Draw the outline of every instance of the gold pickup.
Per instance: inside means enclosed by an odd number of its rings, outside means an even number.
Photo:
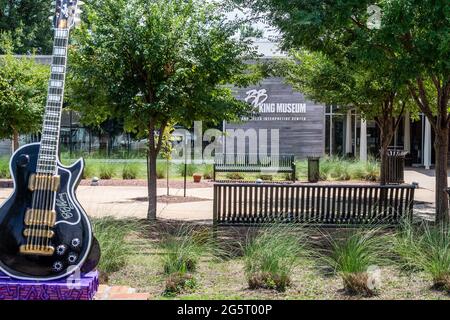
[[[27,237],[32,237],[47,238],[51,238],[54,236],[54,232],[52,230],[36,229],[25,229],[23,233],[24,236]]]
[[[32,255],[36,255],[49,256],[53,255],[55,249],[51,246],[35,245],[28,244],[26,245],[21,245],[19,251],[23,254]]]
[[[60,184],[60,177],[59,175],[51,176],[53,175],[39,174],[33,174],[29,176],[28,187],[30,191],[51,191],[55,192],[58,191]]]
[[[56,221],[56,211],[52,210],[32,209],[28,209],[25,215],[25,219],[24,220],[25,224],[29,226],[32,225],[39,225],[52,227],[55,225]]]

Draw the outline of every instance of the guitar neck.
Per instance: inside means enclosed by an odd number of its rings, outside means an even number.
[[[51,74],[48,87],[48,92],[41,137],[41,145],[38,159],[37,170],[38,173],[55,174],[57,167],[57,159],[59,144],[60,130],[62,111],[67,60],[67,54],[69,33],[69,29],[55,29],[53,51],[51,69]]]

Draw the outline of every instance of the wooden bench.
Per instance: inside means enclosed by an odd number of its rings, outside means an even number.
[[[213,171],[213,180],[216,181],[216,173],[223,172],[242,172],[255,173],[259,172],[268,174],[273,173],[289,173],[291,176],[291,180],[295,182],[296,178],[296,172],[295,159],[294,155],[272,155],[265,157],[259,157],[258,155],[246,154],[219,154],[215,156]]]
[[[253,225],[280,222],[299,223],[329,226],[375,224],[392,225],[397,224],[403,219],[412,217],[415,185],[395,185],[391,186],[369,185],[334,185],[312,184],[260,184],[214,183],[214,202],[213,213],[214,225]]]

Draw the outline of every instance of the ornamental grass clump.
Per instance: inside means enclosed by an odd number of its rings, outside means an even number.
[[[104,163],[99,166],[99,175],[100,179],[107,180],[109,180],[113,178],[116,170],[115,171],[115,166],[112,164]]]
[[[412,270],[420,270],[429,275],[433,282],[433,287],[437,289],[450,291],[450,228],[447,226],[432,226],[427,223],[418,226],[414,226],[410,223],[405,225],[397,235],[395,242],[395,251],[401,258],[401,265]]]
[[[9,179],[11,178],[10,174],[9,165],[9,160],[5,158],[0,158],[0,179]]]
[[[125,164],[122,169],[122,178],[125,180],[132,180],[137,179],[137,178],[139,174],[139,166],[138,164],[128,163],[129,164]]]
[[[209,253],[213,253],[213,240],[208,230],[196,230],[193,226],[183,225],[171,233],[167,233],[159,245],[161,252],[161,259],[163,271],[167,275],[166,284],[166,288],[163,295],[177,294],[187,289],[192,289],[195,283],[195,279],[192,274],[196,271],[201,258]]]
[[[344,289],[348,294],[355,295],[372,296],[378,293],[380,280],[377,277],[378,273],[372,272],[377,270],[377,266],[382,260],[387,248],[387,242],[382,237],[378,235],[380,229],[374,228],[375,229],[353,231],[341,238],[337,239],[327,236],[331,247],[323,253],[323,260],[329,268],[330,266],[334,272],[342,277]]]
[[[132,233],[139,230],[139,226],[137,222],[126,220],[117,220],[110,217],[98,219],[92,220],[93,231],[99,243],[101,250],[101,258],[97,269],[106,276],[110,273],[118,271],[126,265],[128,257],[133,251],[132,245],[126,241],[126,237]]]
[[[305,246],[306,240],[305,232],[298,227],[276,225],[264,229],[257,235],[253,238],[248,240],[244,248],[244,257],[246,278],[250,289],[270,289],[284,292],[291,284],[291,277],[294,270],[301,258],[307,256],[307,250]]]

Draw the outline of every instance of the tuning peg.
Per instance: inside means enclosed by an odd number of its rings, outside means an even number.
[[[48,19],[52,21],[53,21],[54,17],[55,16],[49,16]]]
[[[86,2],[81,1],[77,1],[77,6],[79,7],[86,4],[84,3]]]
[[[81,14],[83,11],[79,9],[76,9],[75,12],[77,14]]]

